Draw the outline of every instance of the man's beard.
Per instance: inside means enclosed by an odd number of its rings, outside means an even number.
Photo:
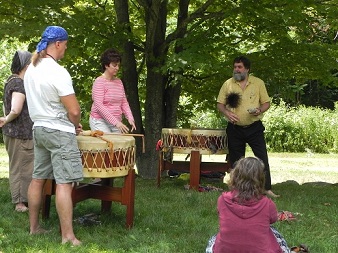
[[[233,78],[237,81],[241,81],[245,80],[246,76],[247,76],[247,72],[240,73],[239,71],[238,73],[236,72],[233,73]]]

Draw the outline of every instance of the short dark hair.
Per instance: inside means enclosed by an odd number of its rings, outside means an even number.
[[[102,56],[101,54],[101,60],[100,58],[101,64],[101,71],[104,72],[106,66],[113,62],[114,63],[120,63],[122,58],[121,55],[116,49],[110,48],[103,52]]]
[[[236,57],[233,62],[233,64],[237,63],[241,63],[239,62],[243,63],[243,64],[246,69],[250,69],[251,67],[251,63],[249,59],[247,57],[243,56],[238,56],[240,57]]]

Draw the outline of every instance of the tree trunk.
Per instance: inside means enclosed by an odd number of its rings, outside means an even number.
[[[123,39],[123,54],[122,65],[123,63],[122,74],[123,78],[122,79],[125,87],[128,100],[135,120],[136,128],[137,128],[136,133],[144,133],[141,114],[140,104],[138,90],[138,76],[135,56],[134,49],[134,44],[128,39],[131,32],[129,17],[128,0],[115,0],[115,8],[117,17],[117,21],[119,25],[123,28],[124,34],[120,34]],[[135,155],[139,156],[142,152],[142,139],[136,137],[137,154]]]
[[[142,2],[145,11],[146,33],[145,55],[146,59],[147,74],[146,85],[145,120],[145,128],[144,132],[145,136],[145,153],[140,152],[141,143],[137,143],[138,148],[137,159],[138,174],[144,178],[155,178],[157,174],[158,164],[158,153],[156,150],[156,145],[161,136],[162,127],[175,127],[177,119],[177,111],[181,88],[181,84],[173,86],[168,85],[168,76],[157,70],[162,68],[165,62],[169,46],[165,44],[167,9],[167,1],[156,0],[151,2]],[[141,118],[138,96],[136,64],[133,45],[128,39],[127,35],[124,43],[123,68],[123,75],[126,88],[139,132],[143,132]],[[128,0],[115,0],[116,9],[118,22],[130,33],[128,8]],[[189,0],[181,0],[177,26],[181,26],[188,13],[188,8]],[[183,37],[187,30],[182,28],[177,37]],[[184,49],[176,45],[175,52],[178,53]]]
[[[172,85],[168,84],[165,90],[164,97],[164,102],[165,102],[164,106],[165,118],[164,127],[173,128],[177,126],[177,114],[179,102],[180,94],[181,96],[181,90],[182,82],[179,78],[176,84]],[[180,0],[179,5],[177,23],[177,39],[183,38],[187,32],[187,27],[183,24],[187,18],[188,14],[189,4],[190,0]],[[184,50],[182,46],[175,44],[175,53],[178,54]],[[179,75],[183,73],[177,73]]]
[[[158,153],[156,150],[157,141],[161,138],[161,132],[164,118],[163,111],[163,98],[165,82],[167,77],[158,71],[164,64],[167,51],[163,46],[165,39],[167,11],[167,1],[159,0],[153,0],[148,6],[144,5],[145,10],[146,32],[146,46],[145,50],[147,71],[146,88],[145,119],[145,131],[146,141],[145,146],[146,152],[139,157],[138,161],[139,171],[139,175],[144,178],[156,178],[158,167]]]
[[[181,83],[179,80],[176,85],[167,87],[165,90],[164,95],[164,111],[165,119],[163,127],[168,128],[173,128],[177,126],[177,113],[181,91]]]

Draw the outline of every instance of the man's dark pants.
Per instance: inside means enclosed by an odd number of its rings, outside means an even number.
[[[260,120],[248,126],[239,126],[228,122],[226,130],[228,141],[228,146],[229,152],[228,159],[231,165],[232,165],[241,158],[245,157],[245,153],[246,143],[250,146],[255,156],[262,160],[265,166],[265,189],[270,191],[271,187],[271,179],[270,170],[267,151],[266,144],[264,136],[264,132],[265,128]]]

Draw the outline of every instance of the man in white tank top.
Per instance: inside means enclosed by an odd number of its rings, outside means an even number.
[[[76,135],[81,129],[80,119],[81,115],[80,107],[75,95],[72,84],[72,80],[67,70],[56,62],[63,57],[67,48],[68,34],[64,28],[57,26],[49,26],[45,30],[39,43],[36,52],[33,56],[32,61],[26,72],[24,79],[27,101],[30,117],[34,123],[33,127],[34,147],[34,169],[31,183],[28,190],[28,197],[30,228],[30,234],[38,234],[47,232],[40,226],[39,219],[39,214],[42,201],[42,192],[46,179],[54,179],[57,185],[56,190],[56,206],[60,222],[62,238],[62,243],[70,243],[75,246],[82,244],[74,235],[72,223],[73,213],[73,205],[71,196],[72,190],[72,183],[83,180],[81,159],[76,139]]]

